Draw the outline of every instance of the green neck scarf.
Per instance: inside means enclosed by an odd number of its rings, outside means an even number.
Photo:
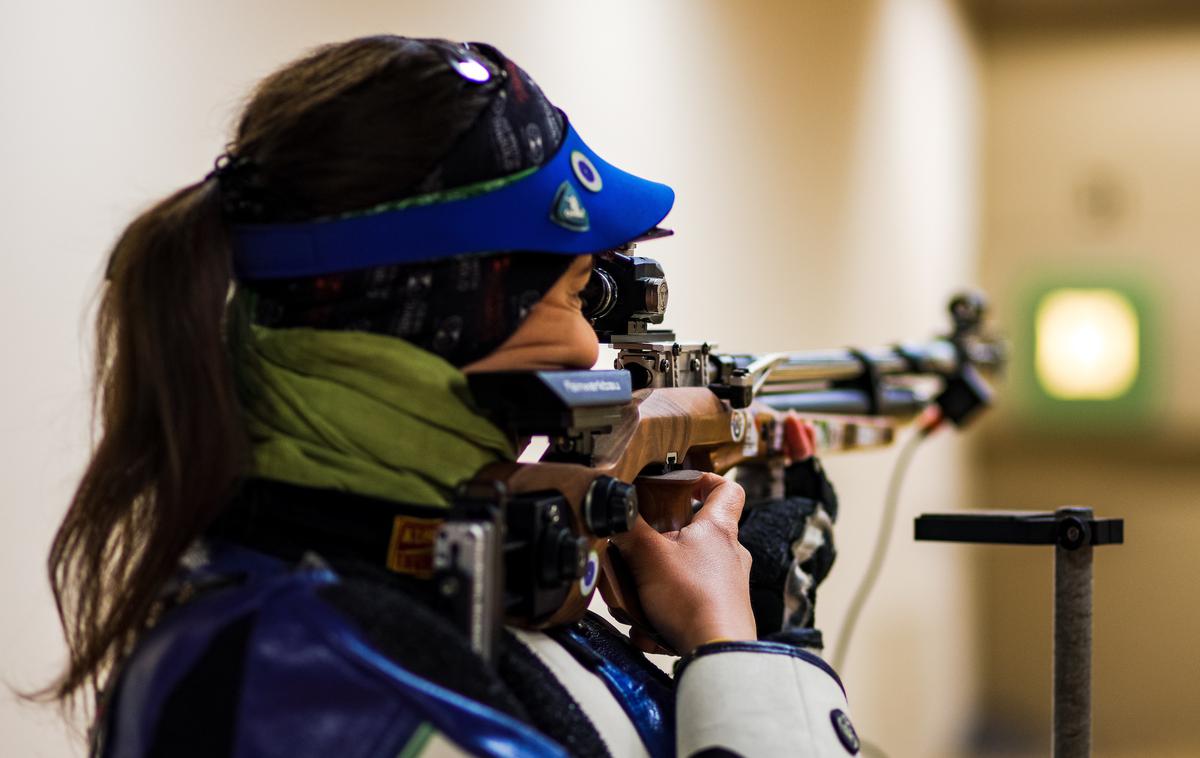
[[[455,486],[487,464],[515,457],[510,440],[473,406],[463,373],[443,360],[400,339],[363,332],[319,330],[304,328],[274,330],[252,325],[249,337],[238,352],[238,368],[245,394],[244,413],[252,443],[252,475],[298,485],[341,490],[413,504],[446,506]]]

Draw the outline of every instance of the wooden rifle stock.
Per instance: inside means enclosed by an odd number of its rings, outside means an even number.
[[[553,472],[514,474],[507,483],[514,494],[561,483],[577,514],[586,514],[586,485],[604,474],[636,486],[640,516],[659,532],[678,531],[692,519],[696,484],[705,471],[723,475],[736,468],[759,473],[748,497],[783,497],[782,473],[788,456],[784,432],[786,416],[794,413],[813,428],[815,454],[890,446],[898,429],[934,403],[954,423],[961,424],[988,402],[989,390],[975,370],[997,371],[1005,364],[1005,344],[979,336],[982,302],[958,297],[950,304],[956,327],[950,337],[872,350],[830,350],[760,356],[717,354],[709,344],[682,345],[668,341],[620,341],[617,371],[539,372],[533,382],[528,375],[469,376],[476,399],[518,438],[545,434],[551,442],[545,461],[553,461]],[[614,617],[666,645],[656,634],[637,598],[635,581],[615,546],[593,535],[601,565],[598,586]],[[536,628],[563,622],[582,612],[583,594],[572,592],[568,604],[548,619],[528,620]]]
[[[597,437],[592,468],[636,485],[640,515],[651,527],[662,533],[680,530],[691,521],[696,503],[692,494],[704,472],[723,474],[740,465],[766,463],[784,458],[783,426],[785,413],[756,402],[749,409],[735,409],[707,388],[682,387],[639,390],[611,433]],[[666,642],[657,637],[637,597],[634,578],[615,545],[608,544],[602,555],[599,589],[614,618],[659,641],[668,650]],[[895,419],[813,416],[825,431],[820,447],[824,450],[857,448],[890,444],[894,435]]]

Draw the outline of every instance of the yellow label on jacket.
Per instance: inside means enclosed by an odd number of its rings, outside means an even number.
[[[437,531],[443,520],[399,515],[394,517],[393,526],[388,549],[387,566],[390,570],[423,578],[428,578],[432,575],[433,565],[433,545]]]

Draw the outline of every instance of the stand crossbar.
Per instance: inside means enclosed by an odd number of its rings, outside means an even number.
[[[1053,691],[1053,757],[1058,758],[1084,758],[1090,754],[1091,720],[1091,678],[1093,587],[1093,546],[1123,543],[1123,519],[1095,519],[1091,508],[1065,507],[1052,512],[1006,511],[981,511],[922,515],[915,520],[914,528],[916,540],[1025,545],[1055,545]]]

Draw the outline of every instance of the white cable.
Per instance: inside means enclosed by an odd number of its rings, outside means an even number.
[[[869,565],[855,592],[846,614],[832,660],[834,670],[841,672],[856,625],[867,600],[879,577],[886,558],[897,510],[901,485],[914,453],[921,442],[928,434],[926,429],[919,429],[905,444],[898,456],[889,481],[884,507]]]

